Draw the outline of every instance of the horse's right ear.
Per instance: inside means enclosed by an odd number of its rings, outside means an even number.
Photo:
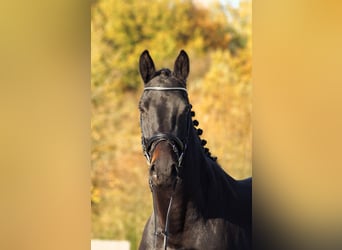
[[[141,76],[145,84],[148,83],[151,79],[155,72],[155,68],[154,63],[152,59],[147,50],[146,50],[141,54],[139,62],[139,68]]]

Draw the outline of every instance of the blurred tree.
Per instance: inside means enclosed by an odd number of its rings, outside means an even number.
[[[201,124],[205,130],[205,135],[211,140],[208,140],[208,146],[212,148],[212,153],[217,155],[220,163],[225,170],[231,175],[236,178],[242,178],[251,175],[252,169],[252,148],[251,143],[252,137],[251,118],[252,106],[251,108],[252,90],[251,76],[252,70],[252,52],[251,29],[251,14],[252,6],[250,1],[242,1],[239,9],[235,9],[228,5],[221,5],[234,31],[240,34],[235,38],[241,41],[229,44],[235,48],[222,49],[220,48],[209,52],[210,56],[210,66],[208,71],[204,77],[201,85],[195,94],[196,101],[198,102],[197,108],[200,119],[204,121]]]
[[[172,1],[161,0],[152,2],[148,1],[122,0],[101,0],[92,6],[92,42],[94,50],[92,54],[92,82],[97,85],[104,84],[110,81],[114,88],[118,90],[138,89],[140,81],[137,70],[137,58],[144,49],[149,49],[157,52],[153,55],[162,63],[170,63],[177,49],[188,47],[197,52],[204,52],[210,49],[229,49],[233,52],[244,46],[244,38],[229,24],[225,14],[220,6],[215,5],[212,11],[197,6],[191,1],[178,0]]]

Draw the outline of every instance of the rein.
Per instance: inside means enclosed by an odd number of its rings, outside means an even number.
[[[169,217],[171,209],[173,198],[173,196],[175,192],[178,181],[181,181],[180,177],[178,175],[177,177],[174,184],[172,194],[170,198],[166,215],[166,218],[164,230],[163,230],[159,232],[158,233],[157,226],[156,205],[154,192],[153,185],[151,179],[149,181],[150,186],[152,194],[153,200],[154,220],[155,221],[154,226],[155,227],[154,232],[154,247],[156,250],[156,238],[161,235],[162,236],[164,237],[163,245],[163,249],[166,250],[167,250],[167,245],[169,233],[168,229],[169,223]]]
[[[178,163],[176,167],[177,175],[170,198],[166,215],[166,218],[164,230],[160,232],[157,231],[157,225],[156,204],[154,190],[154,188],[151,177],[149,180],[149,183],[152,194],[153,201],[154,219],[155,230],[154,231],[154,247],[156,250],[156,238],[161,235],[164,237],[163,248],[165,250],[167,250],[167,245],[169,233],[168,231],[170,214],[173,200],[173,196],[176,190],[176,186],[181,180],[180,174],[182,167],[182,163],[187,146],[187,142],[189,135],[190,129],[190,125],[191,117],[188,122],[187,137],[184,143],[181,139],[174,135],[169,133],[158,133],[150,138],[148,139],[142,136],[142,146],[144,154],[147,160],[149,166],[152,164],[151,157],[155,148],[159,142],[164,141],[168,142],[171,146],[178,159]],[[187,93],[187,89],[180,87],[145,87],[143,91],[183,91]]]

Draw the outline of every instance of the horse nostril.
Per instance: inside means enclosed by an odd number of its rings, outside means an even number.
[[[150,170],[150,175],[153,180],[156,181],[157,181],[158,177],[157,172],[156,174],[155,164],[151,164],[150,168],[149,172]]]
[[[176,164],[172,164],[171,167],[172,168],[171,173],[172,176],[177,176],[178,175],[177,166]]]
[[[150,173],[151,173],[155,172],[155,164],[151,164],[150,169]]]

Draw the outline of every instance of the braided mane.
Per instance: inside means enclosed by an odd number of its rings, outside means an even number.
[[[217,157],[216,156],[212,156],[210,151],[209,148],[205,147],[204,147],[207,143],[207,141],[203,139],[201,139],[201,135],[203,134],[203,130],[199,128],[197,128],[199,125],[198,119],[197,121],[196,119],[192,121],[194,126],[201,141],[201,145],[203,146],[204,153],[211,159],[214,161],[217,161]],[[193,111],[191,111],[191,116],[194,117],[195,117],[195,112]],[[191,107],[192,109],[192,104]]]

